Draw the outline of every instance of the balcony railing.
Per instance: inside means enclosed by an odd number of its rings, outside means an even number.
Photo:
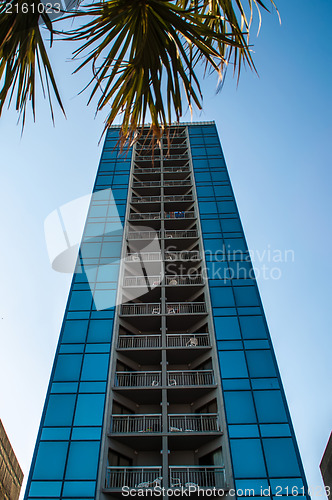
[[[160,285],[162,278],[159,276],[128,276],[124,278],[123,286],[130,287],[134,287],[147,286],[152,288],[153,287]]]
[[[141,252],[139,255],[138,253],[128,254],[125,258],[125,262],[139,262],[142,260],[143,262],[152,261],[160,261],[161,259],[161,253],[159,252]]]
[[[203,302],[195,302],[191,303],[187,302],[189,303],[167,303],[166,306],[166,313],[170,315],[171,314],[195,314],[206,313],[206,304]]]
[[[145,239],[152,240],[157,237],[159,238],[161,236],[161,232],[159,231],[129,231],[128,234],[128,239],[130,240],[134,240]]]
[[[172,219],[182,219],[195,218],[196,216],[195,212],[191,211],[174,211],[170,212],[165,212],[165,213],[164,217],[167,219],[171,218]]]
[[[167,371],[167,385],[172,387],[179,386],[205,386],[214,385],[214,376],[212,370],[187,370],[183,371]]]
[[[140,415],[134,414],[125,415],[121,414],[122,415],[112,415],[111,426],[111,432],[116,434],[133,433],[161,433],[161,415],[151,414],[144,414]]]
[[[118,349],[136,349],[157,348],[161,348],[161,335],[155,334],[157,335],[123,335],[118,337]]]
[[[188,154],[186,151],[185,153],[179,154],[165,155],[164,158],[166,160],[179,160],[188,159]]]
[[[165,252],[165,261],[197,261],[202,259],[198,250],[192,251],[182,250],[184,251],[179,251]]]
[[[165,187],[180,186],[190,186],[192,185],[192,181],[190,179],[184,180],[179,179],[177,180],[164,180],[163,184]]]
[[[187,488],[192,487],[208,488],[215,487],[219,489],[226,489],[225,471],[224,467],[212,466],[173,466],[169,468],[170,487],[178,488],[182,486]]]
[[[164,167],[163,170],[164,173],[175,173],[188,172],[189,170],[189,164],[187,164],[187,165],[175,167]]]
[[[121,310],[120,314],[125,316],[144,315],[158,315],[162,313],[161,304],[159,303],[131,303],[129,304],[124,304],[121,306]],[[166,303],[166,315],[183,314],[199,314],[206,313],[206,306],[205,302],[186,302],[182,303]]]
[[[115,386],[118,387],[158,387],[161,383],[161,372],[154,371],[142,372],[144,371],[132,372],[123,372],[117,371],[115,379]]]
[[[160,155],[153,155],[155,154],[145,155],[137,154],[135,157],[135,161],[151,161],[153,160],[157,161],[161,159]]]
[[[165,238],[171,239],[169,238],[196,238],[198,237],[198,233],[196,229],[192,229],[194,230],[169,230],[165,231]]]
[[[157,315],[161,314],[161,307],[160,303],[141,303],[137,304],[123,304],[121,307],[121,315],[129,316],[134,315]]]
[[[169,432],[220,432],[220,427],[218,414],[171,414],[168,418]]]
[[[190,195],[165,195],[164,198],[164,202],[174,202],[189,201],[193,201],[193,199],[192,195],[188,194]]]
[[[208,333],[192,333],[190,334],[167,334],[167,347],[205,347],[210,346],[210,337]]]
[[[145,197],[132,196],[131,202],[134,203],[159,203],[161,200],[161,196],[143,196]]]
[[[133,181],[132,185],[133,185],[134,188],[141,188],[156,187],[160,186],[160,181],[143,181],[145,182],[137,181]]]
[[[151,213],[130,213],[129,216],[129,220],[135,220],[133,221],[140,220],[156,220],[161,219],[161,213],[159,212],[153,212]]]
[[[120,489],[124,486],[131,488],[152,488],[155,486],[161,486],[162,482],[161,467],[148,466],[146,467],[128,467],[112,466],[107,468],[105,488],[108,489]]]
[[[134,171],[135,174],[149,174],[160,173],[161,171],[160,167],[152,168],[142,168],[135,166]]]
[[[171,275],[169,276],[165,276],[165,283],[167,286],[188,285],[199,285],[203,284],[203,279],[201,275]]]

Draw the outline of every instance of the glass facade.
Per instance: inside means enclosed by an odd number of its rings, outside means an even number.
[[[218,487],[226,490],[252,490],[248,496],[272,498],[297,492],[301,499],[305,494],[305,478],[257,286],[218,135],[214,123],[181,124],[152,152],[147,137],[121,155],[117,145],[118,127],[110,128],[107,133],[79,254],[79,261],[73,278],[24,500],[106,500],[120,494],[122,486],[128,485],[134,488],[191,486]],[[182,268],[178,262],[172,272],[166,264],[170,260],[177,262],[182,251]],[[137,263],[144,259],[143,274],[137,275]],[[153,238],[159,241],[158,251],[149,247]],[[196,271],[195,277],[189,273],[187,260]]]

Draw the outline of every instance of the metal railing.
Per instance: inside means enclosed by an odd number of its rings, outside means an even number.
[[[170,487],[175,487],[177,488],[183,486],[187,488],[192,487],[208,488],[215,487],[219,489],[223,489],[226,487],[225,472],[224,467],[216,466],[171,466],[169,469]]]
[[[193,275],[173,275],[165,276],[165,284],[169,286],[184,285],[199,285],[203,284],[203,279],[201,275],[195,275],[191,274]]]
[[[157,237],[159,237],[161,236],[161,232],[159,231],[129,231],[128,234],[128,239],[130,240],[145,239],[152,240]]]
[[[136,166],[134,168],[134,173],[137,174],[148,174],[159,173],[161,172],[161,168],[160,167],[152,168],[143,168]]]
[[[179,179],[177,180],[165,180],[164,179],[163,184],[165,187],[180,186],[190,186],[192,185],[192,181],[190,179],[184,180]],[[158,182],[159,181],[154,181],[156,182]],[[149,181],[152,182],[154,182],[153,181]]]
[[[205,347],[210,346],[210,337],[208,333],[192,333],[190,334],[167,334],[167,347]]]
[[[164,160],[179,160],[188,159],[188,153],[187,151],[181,154],[164,155]]]
[[[120,335],[118,338],[118,349],[136,349],[157,348],[161,348],[161,335],[155,334],[157,335]]]
[[[134,372],[117,371],[115,379],[115,387],[158,387],[161,383],[161,372],[154,371],[144,372],[142,371]]]
[[[214,385],[214,376],[212,370],[187,370],[181,371],[175,370],[177,371],[167,371],[167,385],[172,387],[179,386],[201,386]]]
[[[194,201],[192,195],[165,195],[164,198],[164,202],[173,202],[190,201]]]
[[[193,211],[180,211],[182,210],[178,211],[166,212],[165,213],[164,217],[167,219],[182,219],[195,218],[196,216],[195,212]]]
[[[161,486],[162,482],[161,467],[148,466],[144,467],[129,467],[111,466],[107,468],[105,486],[106,489],[120,489],[124,486],[128,486],[130,488],[152,488],[155,486]]]
[[[118,415],[114,414],[111,420],[111,432],[116,434],[125,433],[161,433],[161,415],[151,414],[131,414],[127,415],[121,414]]]
[[[164,173],[177,173],[188,172],[189,170],[189,164],[187,164],[187,165],[175,167],[164,167],[163,170]]]
[[[164,232],[165,236],[165,238],[196,238],[198,237],[198,233],[196,229],[192,229],[194,230],[167,230]]]
[[[143,181],[145,182],[137,181],[133,181],[132,185],[133,185],[134,188],[140,188],[157,187],[161,185],[160,181]]]
[[[161,157],[159,156],[161,155],[153,155],[155,154],[146,155],[136,154],[134,162],[145,161],[150,161],[154,160],[155,161],[159,161]],[[137,153],[139,153],[138,151]]]
[[[162,278],[161,276],[126,276],[128,277],[124,277],[123,286],[129,287],[134,286],[143,286],[154,287],[160,285]]]
[[[129,214],[129,220],[153,220],[155,219],[156,220],[161,218],[161,212],[143,213],[138,213],[134,212]]]
[[[193,314],[206,313],[206,310],[207,311],[205,302],[195,302],[191,303],[187,302],[189,303],[167,303],[166,306],[166,313],[169,314]]]
[[[220,432],[220,427],[218,414],[214,414],[170,414],[168,417],[169,432]]]
[[[184,251],[179,251],[165,252],[164,257],[165,255],[165,261],[197,261],[202,259],[198,250],[191,251],[183,250]]]
[[[161,196],[150,196],[138,197],[133,195],[131,199],[131,203],[157,203],[161,201]]]
[[[128,316],[135,315],[157,315],[161,314],[161,307],[160,303],[140,303],[138,304],[122,304],[121,306],[121,310],[120,314],[123,315],[130,315]]]
[[[139,253],[135,253],[129,254],[124,258],[125,262],[141,262],[141,259],[143,262],[152,261],[160,261],[162,256],[160,252],[143,252]]]

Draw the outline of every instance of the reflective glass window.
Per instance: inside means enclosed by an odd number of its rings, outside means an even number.
[[[97,471],[99,448],[99,442],[72,442],[70,446],[66,471],[66,479],[83,480],[91,480],[96,479]]]
[[[251,478],[255,477],[259,478],[266,475],[266,473],[263,456],[260,440],[256,439],[230,439],[235,478]]]
[[[46,426],[70,426],[72,423],[76,396],[73,394],[63,394],[59,395],[50,395],[48,402],[46,414],[44,424]]]
[[[33,474],[33,479],[37,479],[44,480],[42,479],[53,480],[62,479],[64,470],[68,444],[67,442],[40,442]]]
[[[222,377],[227,378],[237,378],[248,377],[247,367],[245,361],[244,353],[240,351],[220,351],[219,354],[220,364],[220,368]]]
[[[262,440],[267,464],[268,474],[273,477],[301,476],[293,442],[291,438],[267,438]]]
[[[248,365],[249,372],[251,377],[276,377],[276,372],[275,367],[272,356],[270,351],[266,350],[261,350],[257,351],[247,351],[246,353]]]
[[[88,310],[91,308],[92,300],[92,295],[90,291],[72,291],[69,305],[69,309],[72,310]]]
[[[214,321],[215,327],[216,337],[218,340],[231,339],[240,339],[241,337],[239,325],[237,317],[214,317]]]
[[[81,380],[85,381],[86,380],[106,380],[107,378],[108,366],[109,354],[86,354],[84,358],[83,366],[82,371]]]
[[[74,426],[101,426],[102,424],[105,394],[79,394],[78,396],[74,422]]]
[[[280,391],[254,391],[254,397],[258,415],[259,421],[263,423],[282,422],[287,422],[287,418],[284,403]]]
[[[225,392],[224,394],[226,413],[229,424],[256,423],[256,417],[254,405],[252,396],[251,392],[247,391],[237,391],[233,392]]]
[[[242,334],[245,339],[254,339],[267,338],[267,333],[265,325],[262,316],[241,316],[240,319],[240,323]]]
[[[59,355],[57,361],[54,377],[54,381],[74,381],[79,379],[80,372],[82,360],[82,354],[68,354],[64,355]]]
[[[85,342],[86,336],[87,331],[88,321],[82,320],[72,321],[66,320],[63,331],[62,342],[67,343],[80,343]]]

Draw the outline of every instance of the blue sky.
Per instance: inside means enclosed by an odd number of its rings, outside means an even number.
[[[294,260],[277,264],[281,271],[280,279],[257,277],[309,485],[314,489],[322,485],[318,466],[332,427],[332,406],[329,364],[332,350],[330,321],[331,287],[330,231],[331,195],[331,35],[330,24],[332,5],[329,0],[279,0],[278,5],[282,19],[281,27],[276,16],[264,15],[262,28],[254,48],[254,56],[259,76],[244,70],[238,87],[229,72],[222,93],[215,95],[216,82],[213,77],[204,81],[204,112],[194,114],[194,120],[216,121],[249,246],[255,258],[254,265],[261,271],[264,264],[270,269],[276,266],[266,256],[261,263],[258,257],[277,250],[294,252]],[[71,77],[73,66],[69,61],[70,47],[61,42],[51,53],[67,113],[67,120],[57,113],[55,129],[51,123],[46,103],[39,99],[37,105],[37,124],[29,119],[22,138],[15,112],[4,113],[0,121],[0,213],[2,229],[0,307],[0,416],[27,477],[70,283],[70,276],[53,272],[49,263],[43,233],[44,218],[57,207],[91,191],[101,151],[98,141],[103,127],[103,115],[94,119],[94,108],[86,108],[87,94],[76,96],[83,85],[83,75]],[[316,489],[315,499],[323,498]],[[191,121],[189,112],[183,120]]]

